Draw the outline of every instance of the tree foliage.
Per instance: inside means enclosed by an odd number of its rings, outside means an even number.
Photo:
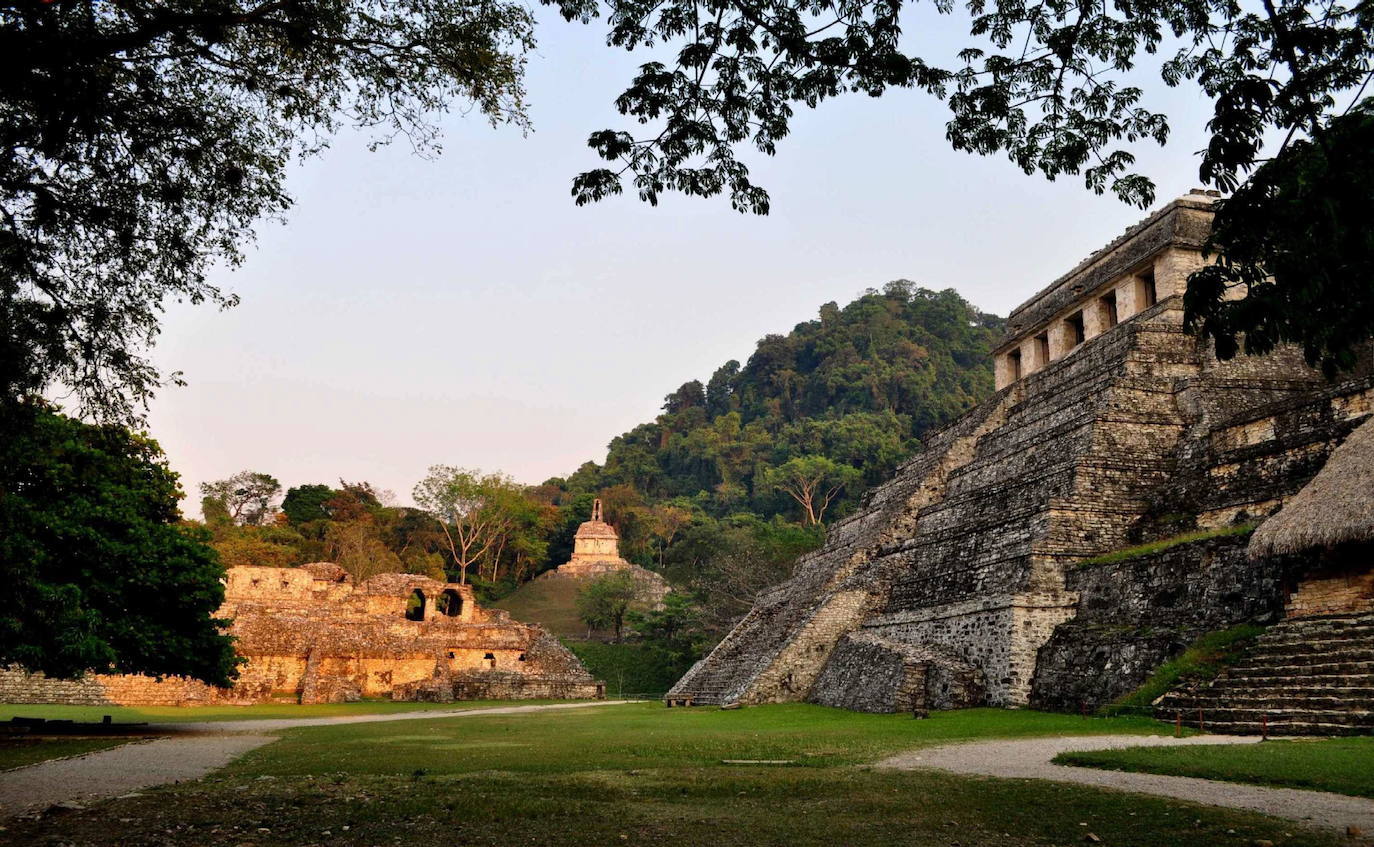
[[[203,531],[178,525],[179,486],[155,442],[116,425],[90,426],[33,403],[0,406],[0,526],[0,653],[0,664],[11,664],[57,677],[73,677],[88,671],[190,676],[216,685],[229,684],[237,664],[230,640],[218,627],[228,623],[211,617],[223,601],[223,570]]]
[[[1309,364],[1322,367],[1330,376],[1355,365],[1359,350],[1374,333],[1374,230],[1368,223],[1374,195],[1374,101],[1367,101],[1347,115],[1335,119],[1313,140],[1296,140],[1273,160],[1262,165],[1234,195],[1223,200],[1207,248],[1219,259],[1191,275],[1185,298],[1186,326],[1214,340],[1218,355],[1229,359],[1243,348],[1246,353],[1264,354],[1287,342],[1300,345]]]
[[[1021,170],[1048,178],[1080,173],[1088,187],[1143,207],[1153,201],[1154,185],[1145,175],[1133,172],[1132,144],[1144,140],[1164,143],[1170,132],[1167,116],[1150,108],[1139,80],[1142,61],[1154,65],[1165,86],[1194,85],[1215,105],[1200,169],[1202,180],[1229,192],[1257,162],[1266,132],[1315,131],[1318,119],[1336,106],[1336,97],[1365,83],[1371,68],[1374,9],[1366,2],[1271,0],[1250,7],[1225,0],[1171,0],[1093,4],[1063,0],[939,0],[928,7],[883,0],[621,0],[546,0],[570,20],[590,21],[606,9],[610,45],[627,49],[660,46],[672,60],[646,62],[615,103],[621,113],[647,128],[640,134],[610,128],[592,134],[588,144],[613,166],[583,173],[572,188],[579,205],[621,192],[628,178],[641,199],[654,203],[667,190],[705,196],[725,193],[739,211],[767,212],[769,199],[737,154],[745,146],[771,156],[788,132],[794,111],[849,92],[878,96],[894,88],[917,89],[949,105],[946,137],[955,149],[981,154],[1003,153]],[[920,13],[963,17],[969,38],[942,56],[912,52],[922,22],[909,19]]]
[[[728,361],[704,385],[694,379],[668,395],[659,418],[612,439],[604,467],[588,463],[566,478],[545,483],[565,501],[581,494],[599,493],[610,511],[642,514],[642,525],[626,535],[624,517],[616,515],[627,555],[638,560],[665,537],[663,527],[681,525],[651,513],[664,505],[721,519],[737,512],[761,516],[794,515],[798,503],[778,485],[778,469],[795,460],[829,462],[842,488],[831,493],[830,514],[851,509],[864,489],[889,477],[899,463],[919,449],[920,439],[929,429],[946,423],[991,394],[993,388],[989,352],[1001,332],[1002,320],[978,311],[952,291],[932,292],[901,280],[865,294],[843,308],[831,303],[821,307],[819,319],[797,325],[790,334],[765,336],[745,365]]]
[[[433,518],[442,532],[460,581],[466,583],[469,569],[484,562],[499,562],[508,549],[518,557],[543,558],[539,540],[528,536],[540,528],[542,516],[537,507],[526,499],[523,489],[505,475],[434,464],[425,478],[414,487],[413,496],[416,503]]]
[[[781,466],[769,470],[766,479],[772,487],[785,493],[801,506],[805,525],[821,524],[826,511],[834,500],[849,486],[853,485],[859,477],[859,472],[851,466],[836,462],[824,456],[804,455],[793,457]]]
[[[6,397],[33,394],[56,382],[73,389],[82,413],[114,418],[135,415],[161,380],[145,351],[155,337],[164,299],[232,306],[237,300],[208,282],[204,272],[213,262],[236,264],[257,220],[281,214],[290,204],[282,179],[289,160],[321,151],[333,131],[345,123],[372,130],[379,143],[403,134],[420,151],[437,151],[435,118],[456,102],[470,103],[492,120],[525,125],[522,82],[524,52],[532,46],[531,15],[525,6],[500,0],[286,0],[262,3],[233,0],[154,0],[25,2],[0,2],[0,49],[9,69],[0,78],[0,374]]]
[[[246,470],[237,473],[226,479],[200,484],[202,512],[207,522],[226,521],[235,525],[262,526],[271,522],[277,511],[276,501],[283,489],[277,479],[268,474]]]
[[[579,617],[588,627],[589,631],[599,629],[612,631],[616,640],[621,638],[627,615],[637,598],[638,588],[634,579],[626,571],[617,571],[597,577],[587,582],[576,594],[576,604]]]

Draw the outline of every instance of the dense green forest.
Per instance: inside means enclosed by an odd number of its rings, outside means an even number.
[[[674,607],[708,638],[745,610],[756,590],[785,578],[797,556],[822,544],[826,524],[854,510],[866,488],[887,479],[899,464],[920,449],[922,437],[987,397],[993,390],[989,351],[1002,331],[1003,319],[979,311],[952,290],[936,292],[899,281],[866,292],[843,308],[832,302],[787,334],[764,337],[745,363],[727,361],[704,382],[691,379],[666,396],[661,415],[611,440],[605,464],[587,462],[567,476],[524,487],[503,475],[436,465],[412,493],[419,508],[397,506],[367,483],[309,484],[284,492],[269,474],[246,472],[202,487],[204,514],[225,564],[291,565],[318,559],[336,561],[359,578],[387,570],[426,573],[471,582],[486,600],[496,600],[533,576],[568,559],[576,526],[588,519],[593,498],[602,498],[607,518],[620,532],[622,556],[665,574],[691,602]]]

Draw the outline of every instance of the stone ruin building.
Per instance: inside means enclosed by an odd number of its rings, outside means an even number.
[[[629,574],[636,584],[640,601],[657,607],[671,588],[662,576],[623,559],[618,550],[618,535],[614,527],[604,520],[601,499],[595,499],[589,520],[579,525],[574,537],[574,548],[569,561],[540,575],[539,579],[574,579],[583,580],[618,572]]]
[[[480,608],[474,601],[471,586],[442,583],[420,575],[387,573],[356,583],[336,564],[314,563],[295,568],[235,567],[227,571],[225,602],[215,616],[232,620],[228,633],[236,638],[236,649],[247,661],[233,687],[220,690],[191,679],[94,674],[78,681],[55,680],[11,670],[0,671],[0,702],[147,705],[246,704],[284,699],[304,703],[346,702],[367,698],[441,701],[479,699],[602,698],[605,686],[593,678],[570,651],[543,629],[511,620],[507,612]]]
[[[707,704],[803,701],[876,712],[985,705],[1076,710],[1113,702],[1202,635],[1249,621],[1272,625],[1246,663],[1201,691],[1175,692],[1160,709],[1205,708],[1208,728],[1243,731],[1264,722],[1284,733],[1374,730],[1374,556],[1374,494],[1367,473],[1346,498],[1352,505],[1338,554],[1249,549],[1249,530],[1299,495],[1351,432],[1374,412],[1374,385],[1368,366],[1333,383],[1305,366],[1295,350],[1218,362],[1207,345],[1182,330],[1182,293],[1211,227],[1213,195],[1195,191],[1155,212],[1013,311],[995,356],[996,394],[926,440],[925,449],[865,497],[860,511],[831,525],[825,547],[798,560],[791,579],[765,592],[723,641],[680,680],[667,697]],[[1360,455],[1374,463],[1374,444]]]

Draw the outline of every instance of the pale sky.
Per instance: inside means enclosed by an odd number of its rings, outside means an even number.
[[[285,485],[367,480],[409,502],[410,489],[434,462],[503,471],[528,484],[571,472],[585,460],[603,461],[609,439],[656,414],[666,393],[733,358],[745,361],[762,335],[786,332],[831,299],[843,305],[865,289],[902,277],[933,289],[954,288],[979,307],[1002,315],[1146,214],[1109,196],[1094,196],[1074,176],[1055,183],[1023,174],[1004,159],[955,153],[944,139],[946,106],[912,91],[845,98],[799,114],[777,157],[743,154],[773,200],[769,217],[741,216],[723,199],[667,197],[656,209],[628,196],[577,209],[569,196],[571,179],[599,163],[584,142],[592,130],[627,126],[611,106],[644,56],[605,48],[602,27],[571,25],[541,8],[538,51],[530,57],[527,83],[534,133],[490,127],[476,114],[446,120],[443,156],[419,159],[403,143],[370,154],[361,135],[343,134],[326,154],[292,170],[287,186],[297,201],[285,225],[264,223],[243,267],[214,276],[243,299],[233,310],[173,306],[154,358],[164,369],[183,371],[189,386],[162,390],[148,420],[190,496],[187,513],[197,514],[197,484],[247,469],[272,473]],[[1190,88],[1170,92],[1155,82],[1151,104],[1169,113],[1174,134],[1168,147],[1141,146],[1139,167],[1157,181],[1159,205],[1197,185],[1197,157],[1209,108]]]

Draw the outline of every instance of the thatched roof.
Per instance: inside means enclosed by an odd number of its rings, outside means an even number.
[[[1353,431],[1342,445],[1333,451],[1322,470],[1275,515],[1264,522],[1253,534],[1248,549],[1251,558],[1294,553],[1313,548],[1328,548],[1344,542],[1374,540],[1374,417]]]

